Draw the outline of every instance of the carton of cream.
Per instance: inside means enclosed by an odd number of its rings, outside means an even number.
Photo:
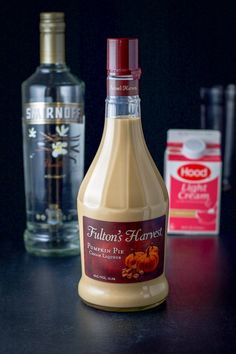
[[[221,139],[219,131],[207,130],[190,130],[175,129],[167,131],[167,146],[165,154],[165,180],[170,199],[170,207],[168,233],[177,234],[218,234],[219,230],[220,210],[221,180],[221,147],[220,143]]]

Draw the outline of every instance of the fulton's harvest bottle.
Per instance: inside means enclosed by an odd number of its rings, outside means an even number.
[[[78,197],[78,205],[80,224],[82,275],[79,285],[79,294],[85,303],[101,309],[115,311],[130,311],[143,310],[157,306],[165,300],[168,294],[168,285],[164,268],[166,231],[168,215],[168,194],[162,178],[157,169],[146,145],[142,129],[139,92],[139,80],[141,72],[138,61],[138,40],[129,38],[112,38],[107,41],[107,85],[106,114],[104,130],[100,146],[94,159],[81,185]]]
[[[24,156],[25,187],[27,220],[27,226],[24,236],[26,250],[37,255],[73,255],[79,253],[78,227],[76,205],[76,197],[79,185],[83,178],[84,162],[84,95],[85,87],[83,82],[73,75],[65,64],[64,35],[65,26],[63,13],[40,13],[40,64],[35,73],[22,84],[22,109]]]

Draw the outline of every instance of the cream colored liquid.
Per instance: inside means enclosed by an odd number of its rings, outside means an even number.
[[[164,273],[157,278],[147,281],[128,284],[115,284],[92,279],[85,274],[84,265],[83,216],[103,221],[126,222],[147,220],[168,214],[168,195],[165,185],[148,151],[143,135],[140,118],[123,117],[107,118],[101,143],[97,153],[81,185],[78,198],[78,211],[79,215],[82,271],[82,275],[79,285],[79,295],[84,301],[93,306],[110,310],[129,311],[153,307],[164,301],[168,293],[168,284]]]

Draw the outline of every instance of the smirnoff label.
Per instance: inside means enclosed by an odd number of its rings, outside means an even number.
[[[159,276],[163,273],[164,261],[164,242],[166,217],[164,215],[157,218],[144,221],[134,222],[112,222],[97,220],[83,216],[83,223],[84,254],[85,266],[85,272],[87,276],[93,279],[106,282],[117,283],[132,283],[145,281],[153,279]]]
[[[34,103],[26,103],[23,108],[23,121],[24,157],[26,165],[25,175],[27,192],[31,196],[29,208],[31,212],[29,217],[32,222],[46,222],[54,225],[61,222],[76,220],[77,216],[74,210],[76,210],[76,198],[78,190],[78,186],[82,181],[84,169],[84,108],[83,104],[73,103],[63,103],[59,102],[53,103],[36,102]]]
[[[83,123],[84,119],[84,105],[80,103],[63,103],[59,102],[53,103],[37,102],[32,103],[28,103],[24,105],[23,112],[23,119],[26,124],[56,124]]]

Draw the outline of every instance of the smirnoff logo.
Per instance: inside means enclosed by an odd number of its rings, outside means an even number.
[[[199,164],[186,164],[188,165],[181,166],[177,171],[178,175],[182,178],[187,180],[198,181],[203,180],[207,178],[211,175],[211,171],[207,166]]]
[[[46,103],[42,103],[38,103],[26,104],[25,107],[24,118],[26,122],[31,123],[37,124],[44,123],[53,123],[54,120],[65,122],[67,121],[82,122],[83,120],[83,106],[79,104],[66,104],[60,103],[54,104]]]

